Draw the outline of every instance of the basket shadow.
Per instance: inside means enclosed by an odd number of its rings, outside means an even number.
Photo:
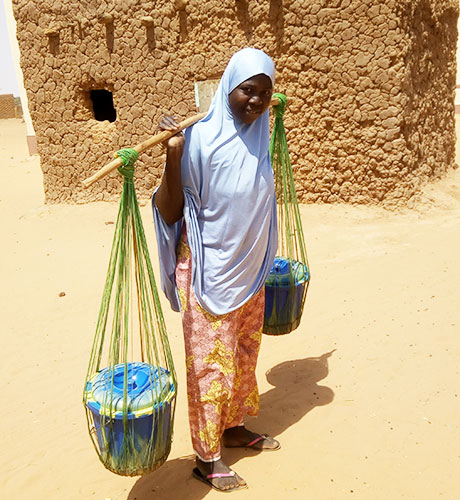
[[[127,500],[150,500],[153,498],[163,500],[181,500],[185,499],[194,500],[200,500],[209,494],[210,488],[206,485],[193,478],[192,471],[195,465],[195,455],[191,455],[167,461],[157,470],[143,476],[138,479],[131,490],[128,495]]]
[[[263,432],[275,437],[281,434],[287,429],[298,422],[308,413],[316,407],[326,405],[333,401],[334,393],[329,387],[318,385],[318,382],[328,376],[328,359],[335,351],[331,351],[320,356],[284,362],[270,369],[266,374],[267,381],[275,387],[260,395],[260,408],[258,417],[248,417],[244,423],[254,432]],[[257,455],[258,451],[243,448],[223,449],[223,459],[231,465],[243,457]]]

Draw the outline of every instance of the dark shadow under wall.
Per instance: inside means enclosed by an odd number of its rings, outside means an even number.
[[[279,54],[282,50],[284,39],[284,19],[283,0],[270,0],[269,14],[268,15],[269,23],[272,29],[275,38],[276,50]]]
[[[146,29],[146,37],[148,49],[151,53],[156,47],[155,34],[154,30],[154,26],[147,26]]]
[[[243,31],[248,42],[251,41],[253,34],[253,29],[250,22],[250,18],[247,0],[236,0],[235,3],[236,10],[236,14],[240,27]]]
[[[114,24],[115,23],[111,22],[106,24],[106,38],[107,48],[111,54],[114,50],[114,42],[115,38],[114,31]]]
[[[185,42],[187,40],[188,36],[188,32],[187,13],[183,10],[179,12],[179,26],[180,40],[181,42]]]
[[[60,40],[59,33],[54,33],[56,34],[50,34],[48,37],[49,46],[49,50],[52,55],[57,55],[59,54],[60,46]]]

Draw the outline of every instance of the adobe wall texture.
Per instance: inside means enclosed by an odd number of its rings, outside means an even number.
[[[231,55],[241,47],[256,46],[273,56],[277,69],[276,91],[285,92],[290,100],[285,123],[301,202],[324,202],[383,203],[389,207],[406,203],[425,183],[440,176],[454,165],[454,101],[458,0],[214,0],[105,1],[13,0],[24,76],[42,164],[47,201],[52,203],[118,199],[121,181],[116,172],[85,191],[79,182],[111,160],[110,152],[142,141],[153,133],[162,114],[170,111],[182,118],[195,113],[194,82],[219,77]],[[142,154],[137,169],[137,186],[140,197],[148,197],[160,180],[164,156],[160,147]],[[118,118],[112,123],[95,121],[88,92],[94,89],[111,90]]]
[[[0,119],[16,118],[16,106],[14,96],[13,94],[2,94],[0,97]]]

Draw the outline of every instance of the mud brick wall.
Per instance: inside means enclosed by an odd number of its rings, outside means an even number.
[[[14,98],[14,94],[4,94],[0,96],[0,119],[16,118],[16,107]]]
[[[169,111],[182,118],[195,113],[194,83],[219,78],[233,52],[248,45],[264,49],[274,58],[277,69],[276,90],[285,92],[289,99],[286,124],[300,201],[309,202],[383,203],[388,206],[404,204],[427,182],[441,176],[454,165],[454,99],[458,5],[457,0],[209,0],[110,1],[80,2],[73,0],[12,0],[17,21],[22,66],[44,174],[46,200],[52,203],[118,199],[121,181],[116,172],[85,191],[79,182],[112,159],[110,153],[124,146],[134,145],[153,134],[160,116]],[[148,197],[160,180],[164,158],[161,147],[142,154],[136,171],[139,196]],[[93,105],[94,89],[111,92],[116,115],[115,121],[97,121]]]

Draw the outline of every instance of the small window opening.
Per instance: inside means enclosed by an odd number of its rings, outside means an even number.
[[[217,89],[219,83],[219,79],[213,79],[211,80],[195,82],[195,93],[196,107],[200,112],[204,112],[208,111],[214,95]]]
[[[103,89],[96,90],[90,90],[90,97],[92,102],[94,117],[96,120],[101,121],[107,120],[113,123],[116,119],[116,111],[114,107],[113,100],[113,95],[110,91]]]

